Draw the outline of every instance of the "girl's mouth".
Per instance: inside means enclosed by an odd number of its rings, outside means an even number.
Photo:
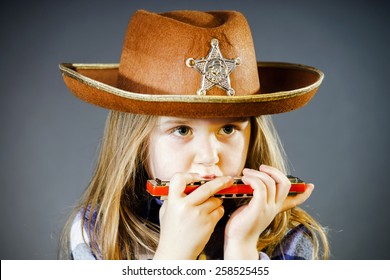
[[[215,174],[204,174],[206,175],[202,175],[202,178],[206,180],[211,180],[217,177]]]

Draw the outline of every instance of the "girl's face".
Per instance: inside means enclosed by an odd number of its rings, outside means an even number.
[[[170,180],[175,173],[182,172],[189,172],[198,173],[205,178],[222,175],[235,177],[240,176],[245,164],[249,145],[251,128],[249,118],[197,119],[191,119],[171,117],[160,117],[155,128],[153,130],[150,138],[148,163],[150,176],[164,180]]]

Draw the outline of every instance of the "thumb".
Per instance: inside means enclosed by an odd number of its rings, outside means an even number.
[[[281,210],[280,209],[279,213],[293,208],[300,205],[306,201],[309,198],[313,191],[314,187],[314,185],[312,184],[306,184],[306,189],[303,193],[297,194],[293,196],[288,196],[282,205]]]
[[[160,208],[159,213],[159,217],[160,221],[161,221],[165,213],[167,207],[168,201],[166,200],[164,200],[162,206]]]

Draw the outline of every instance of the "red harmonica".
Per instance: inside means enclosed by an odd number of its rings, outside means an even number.
[[[228,198],[240,198],[249,197],[253,195],[253,190],[250,185],[244,184],[240,178],[236,178],[231,186],[222,190],[218,192],[214,195],[215,197]],[[147,191],[153,196],[160,197],[165,200],[168,195],[169,189],[169,181],[161,180],[157,178],[153,180],[148,180],[146,185]],[[297,177],[287,175],[291,183],[291,189],[290,187],[289,195],[301,193],[305,191],[306,187],[306,183]],[[188,194],[192,192],[202,185],[211,180],[201,180],[201,181],[190,183],[192,184],[187,185],[184,192]]]

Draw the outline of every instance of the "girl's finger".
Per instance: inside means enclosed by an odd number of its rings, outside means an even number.
[[[248,205],[249,206],[254,210],[252,211],[258,212],[262,209],[260,208],[263,207],[268,203],[267,200],[267,188],[265,185],[259,178],[251,176],[245,176],[245,175],[241,178],[244,183],[249,185],[252,187],[253,191],[253,196],[250,201]]]
[[[219,191],[232,185],[233,183],[233,178],[228,176],[229,177],[219,177],[208,182],[202,185],[186,197],[185,199],[187,199],[191,204],[196,205],[200,205]]]
[[[184,197],[187,195],[184,192],[186,186],[192,182],[198,181],[201,180],[201,176],[199,174],[193,173],[176,173],[172,178],[170,181],[168,196],[168,200],[169,198],[170,200]]]
[[[306,189],[303,193],[297,194],[293,196],[288,196],[282,205],[280,212],[284,212],[285,211],[293,208],[300,205],[306,201],[309,198],[313,191],[314,187],[314,185],[312,184],[308,184],[306,185]]]
[[[261,171],[269,175],[275,182],[277,186],[276,191],[276,201],[281,201],[285,199],[286,198],[291,187],[291,183],[287,177],[286,175],[276,168],[266,165],[262,164],[259,169]]]
[[[224,213],[224,211],[225,211],[223,206],[222,205],[216,208],[211,212],[210,211],[209,216],[210,220],[214,221],[218,221],[223,217]]]
[[[159,218],[161,222],[163,216],[164,216],[167,206],[168,202],[165,200],[160,208],[159,213]]]
[[[275,202],[276,188],[276,183],[272,177],[265,173],[257,170],[249,169],[244,169],[243,171],[243,175],[246,176],[252,176],[260,179],[266,187],[267,189],[267,202]]]
[[[221,206],[223,202],[223,199],[214,197],[210,197],[210,198],[203,203],[204,204],[199,205],[201,211],[207,214],[209,214],[211,213]]]

